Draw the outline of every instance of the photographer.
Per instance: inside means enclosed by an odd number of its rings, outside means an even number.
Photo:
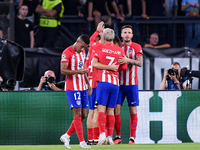
[[[39,85],[37,89],[37,91],[45,90],[49,91],[48,90],[60,91],[64,89],[64,82],[62,82],[56,83],[55,81],[56,77],[54,72],[52,70],[48,70],[43,74],[45,75],[41,77]]]
[[[173,90],[177,90],[186,89],[186,85],[190,83],[187,82],[189,82],[186,77],[180,77],[181,68],[179,63],[178,62],[174,62],[173,64],[172,62],[171,69],[166,69],[165,72],[164,77],[162,81],[160,86],[160,90],[167,90],[165,89]]]
[[[15,87],[16,83],[16,80],[15,80],[11,78],[10,78],[5,82],[4,82],[2,77],[0,75],[0,91],[13,91]]]

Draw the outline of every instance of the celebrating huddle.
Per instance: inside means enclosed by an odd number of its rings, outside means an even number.
[[[104,22],[100,22],[97,27],[97,31],[90,38],[86,35],[81,35],[74,44],[63,51],[61,59],[61,73],[66,75],[65,89],[69,104],[74,114],[74,118],[69,128],[66,133],[62,135],[60,139],[66,148],[71,148],[69,144],[72,133],[76,132],[80,143],[79,148],[90,148],[90,145],[96,144],[100,145],[107,144],[112,145],[122,143],[121,134],[121,120],[120,113],[121,107],[126,96],[128,102],[130,115],[130,135],[129,144],[135,144],[134,140],[137,124],[137,106],[139,105],[138,90],[137,66],[141,67],[143,63],[143,58],[142,49],[139,44],[132,42],[133,32],[132,26],[128,25],[123,26],[121,30],[121,35],[123,42],[121,47],[119,47],[120,43],[116,43],[114,31],[109,28],[104,28]],[[89,101],[89,112],[87,120],[88,138],[88,142],[86,143],[83,136],[83,130],[82,121],[86,118],[87,114],[88,103]],[[88,45],[89,44],[90,48],[86,59],[85,49]],[[112,138],[114,128],[115,128],[116,136],[114,142]],[[100,41],[95,42],[95,38],[100,35]]]

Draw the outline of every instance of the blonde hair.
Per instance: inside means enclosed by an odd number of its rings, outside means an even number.
[[[105,41],[109,41],[109,42],[113,40],[115,36],[114,30],[110,29],[111,28],[107,28],[103,30],[103,37],[107,40]]]

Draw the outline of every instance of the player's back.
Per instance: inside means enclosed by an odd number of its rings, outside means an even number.
[[[106,65],[110,65],[114,63],[116,63],[116,65],[119,65],[119,63],[118,61],[121,56],[122,58],[125,54],[123,50],[123,49],[113,44],[106,44],[98,47],[98,51],[97,49],[94,57],[98,59],[99,63]],[[118,85],[118,71],[102,70],[99,69],[98,72],[98,81],[105,82],[107,82]]]

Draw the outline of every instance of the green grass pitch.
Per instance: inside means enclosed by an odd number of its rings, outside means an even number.
[[[111,145],[98,145],[91,146],[91,149],[100,150],[138,150],[199,150],[200,148],[200,143],[182,143],[180,144],[141,144],[131,145],[127,144]],[[66,150],[66,148],[62,145],[8,145],[2,145],[1,147],[0,145],[0,150]],[[71,145],[71,150],[80,150],[79,145]]]

